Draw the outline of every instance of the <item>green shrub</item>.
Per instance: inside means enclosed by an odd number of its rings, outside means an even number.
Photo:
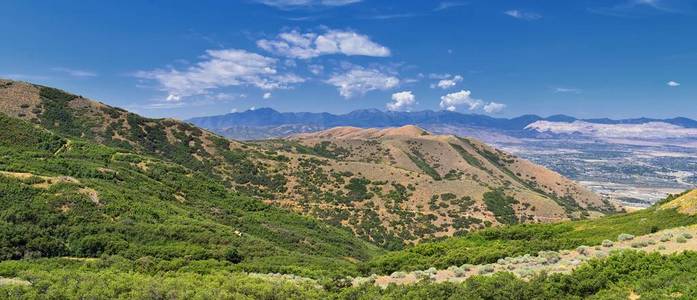
[[[618,234],[617,240],[620,241],[625,241],[632,240],[634,239],[634,235],[623,233],[619,235]]]
[[[239,253],[237,249],[235,248],[229,248],[225,253],[225,259],[230,262],[234,264],[236,264],[242,262],[243,258]]]
[[[590,254],[589,253],[589,247],[587,246],[582,246],[584,245],[577,247],[576,250],[579,254],[584,255]]]
[[[673,236],[672,234],[668,233],[669,234],[665,234],[661,236],[660,241],[663,242],[667,242],[671,240]]]

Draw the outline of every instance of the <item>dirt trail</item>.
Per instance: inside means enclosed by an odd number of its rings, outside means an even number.
[[[527,255],[523,256],[501,259],[496,263],[484,265],[454,266],[444,270],[437,270],[433,268],[424,271],[404,272],[396,272],[391,275],[368,278],[358,278],[353,281],[356,284],[374,279],[376,285],[384,287],[392,283],[397,284],[412,284],[424,279],[436,282],[460,282],[474,275],[486,275],[502,271],[511,272],[521,277],[525,278],[544,271],[548,273],[569,273],[584,262],[594,258],[601,258],[606,257],[613,251],[630,249],[668,254],[690,250],[697,251],[697,235],[697,224],[689,227],[682,227],[665,230],[652,234],[635,237],[629,240],[617,241],[617,237],[612,243],[604,243],[604,245],[582,246],[575,250],[569,250],[540,252],[538,256]]]
[[[45,176],[36,175],[32,173],[18,172],[0,171],[0,176],[3,176],[15,178],[22,180],[28,180],[34,178],[38,180],[37,182],[32,184],[33,187],[46,189],[55,184],[61,183],[65,183],[80,184],[80,181],[72,177],[68,176],[59,176],[55,177]]]

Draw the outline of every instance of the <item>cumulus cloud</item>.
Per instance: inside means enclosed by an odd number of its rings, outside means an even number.
[[[224,49],[222,50],[208,50],[200,62],[183,70],[171,69],[159,69],[148,71],[141,71],[134,73],[137,78],[156,81],[159,89],[168,93],[167,100],[172,101],[179,101],[184,97],[196,95],[204,95],[215,89],[233,86],[251,86],[266,90],[287,88],[293,84],[302,82],[305,80],[291,73],[283,74],[277,68],[277,60],[244,50],[234,49]]]
[[[299,8],[308,7],[319,7],[324,6],[331,7],[342,6],[361,2],[363,0],[256,0],[256,2],[264,4],[270,6],[283,9]]]
[[[681,85],[681,84],[675,81],[668,81],[666,84],[671,87],[676,87]]]
[[[506,105],[501,103],[491,102],[485,105],[484,105],[483,109],[486,113],[493,114],[497,114],[502,112],[506,107]]]
[[[362,95],[369,91],[378,90],[387,90],[396,87],[400,82],[399,78],[376,69],[368,69],[360,67],[354,67],[346,72],[344,72],[335,74],[328,80],[326,82],[338,88],[340,95],[348,99],[356,95]]]
[[[461,91],[453,93],[448,94],[441,97],[440,107],[446,109],[450,111],[455,111],[457,107],[463,105],[467,105],[470,111],[475,110],[481,107],[485,103],[481,100],[472,98],[471,95],[471,91],[467,90],[461,90]]]
[[[459,75],[451,76],[447,75],[446,77],[438,81],[437,83],[431,84],[430,88],[435,88],[448,89],[453,87],[463,80],[463,77]]]
[[[269,40],[265,39],[257,41],[257,46],[271,53],[282,56],[301,59],[309,59],[323,55],[340,54],[351,56],[361,56],[384,57],[390,56],[390,50],[386,47],[374,42],[367,36],[352,31],[330,30],[320,34],[311,32],[303,33],[294,30],[289,32],[284,32],[280,34],[274,39]]]
[[[540,19],[542,16],[536,13],[529,12],[525,12],[520,10],[515,9],[513,10],[508,10],[504,12],[504,14],[517,19],[530,21]]]
[[[273,95],[269,92],[265,92],[267,93],[264,93],[262,97],[264,98],[262,99],[270,99],[272,96]]]
[[[467,90],[461,90],[461,91],[445,95],[441,97],[440,107],[449,111],[455,111],[458,106],[466,106],[469,111],[474,111],[481,109],[485,112],[491,114],[496,114],[502,112],[506,107],[506,105],[501,103],[491,102],[487,103],[480,99],[476,99],[471,96],[471,91]]]
[[[416,103],[415,99],[415,95],[410,91],[404,91],[392,94],[392,101],[386,104],[387,109],[391,111],[399,111],[407,109]]]

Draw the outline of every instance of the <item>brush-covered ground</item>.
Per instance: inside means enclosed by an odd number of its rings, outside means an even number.
[[[344,128],[282,140],[251,142],[231,141],[190,124],[171,119],[152,119],[57,89],[23,82],[0,80],[0,111],[11,117],[22,119],[74,140],[88,141],[137,154],[152,156],[204,174],[222,184],[228,189],[349,230],[356,236],[388,250],[402,249],[406,245],[428,240],[461,234],[487,227],[504,224],[545,222],[589,218],[614,212],[614,207],[586,189],[556,173],[473,140],[448,136],[435,136],[413,126],[395,129],[362,131]]]
[[[27,258],[0,262],[0,298],[7,299],[119,299],[428,299],[681,299],[694,299],[697,295],[697,272],[697,253],[694,248],[694,227],[672,227],[697,222],[696,218],[679,214],[675,208],[656,207],[651,210],[614,216],[609,222],[603,218],[591,221],[576,221],[563,224],[575,227],[580,237],[602,232],[603,237],[613,235],[611,245],[603,239],[598,246],[567,248],[571,245],[561,245],[548,251],[536,252],[538,240],[520,241],[520,250],[533,255],[517,255],[512,250],[506,257],[491,263],[458,267],[462,274],[452,268],[439,271],[427,270],[412,273],[399,271],[386,278],[393,278],[392,285],[385,281],[385,276],[367,276],[367,260],[355,262],[363,276],[349,277],[320,275],[313,278],[294,275],[292,270],[285,270],[286,274],[245,271],[249,268],[254,269],[252,260],[245,265],[231,264],[223,258],[214,258],[203,261],[183,259],[162,260],[151,257],[130,258],[119,254],[103,254],[94,258],[79,257]],[[626,233],[614,234],[629,228],[639,219],[650,226],[633,232],[657,232],[635,237]],[[651,224],[659,223],[665,217],[676,217],[682,220],[655,228]],[[547,233],[546,225],[525,226],[528,232]],[[492,234],[499,229],[501,234],[510,232],[510,228],[491,229]],[[566,263],[571,266],[561,271],[555,268]],[[523,266],[532,270],[521,272]],[[535,263],[543,267],[534,270]],[[583,227],[594,228],[587,232]],[[337,266],[325,266],[330,270]]]
[[[449,299],[632,299],[697,298],[697,256],[691,247],[693,240],[683,235],[682,227],[697,224],[695,192],[670,198],[647,210],[555,224],[520,224],[460,232],[458,236],[422,243],[389,253],[386,243],[359,235],[349,226],[335,226],[276,206],[274,195],[285,192],[287,178],[275,176],[281,163],[303,163],[322,167],[340,149],[321,143],[283,141],[293,149],[287,151],[228,141],[193,126],[171,120],[148,119],[50,88],[0,81],[0,109],[9,115],[0,114],[0,299]],[[528,272],[524,275],[502,266],[544,259],[553,251],[560,253],[560,262],[581,246],[603,247],[604,239],[631,249],[658,250],[651,253],[607,251],[607,257],[590,257],[567,272]],[[478,272],[453,281],[427,278],[409,284],[380,286],[380,279],[396,277],[419,270],[446,270],[471,264]],[[427,156],[410,158],[404,148],[407,165],[427,173],[445,171]],[[472,159],[468,154],[494,152],[482,145],[458,144],[466,153],[451,145],[447,149],[463,160]],[[363,196],[365,182],[354,176],[343,179],[348,187],[343,197]],[[516,162],[498,162],[492,157],[475,160],[504,172],[514,170]],[[496,194],[488,199],[495,206],[509,211],[507,194]],[[664,252],[656,240],[663,230],[676,230]],[[511,179],[509,185],[521,190],[530,182]],[[342,158],[353,164],[369,164],[364,157]],[[617,241],[621,235],[636,235],[634,242]],[[406,145],[398,138],[383,145]],[[455,179],[468,173],[446,172]],[[446,195],[446,201],[458,200]]]
[[[697,217],[690,214],[692,192],[646,210],[596,219],[553,224],[518,225],[488,229],[434,243],[424,243],[402,251],[387,253],[353,236],[347,231],[264,204],[258,200],[231,192],[204,174],[171,162],[79,140],[65,138],[21,120],[0,116],[0,206],[0,299],[198,299],[451,299],[567,299],[593,297],[600,299],[622,299],[638,295],[646,299],[672,297],[689,299],[695,297],[697,254],[690,252],[667,255],[632,252],[611,254],[607,257],[590,259],[569,272],[556,274],[534,273],[524,277],[500,268],[470,276],[458,282],[422,280],[413,284],[381,287],[371,280],[368,274],[445,267],[461,264],[490,264],[528,254],[536,258],[540,251],[575,250],[580,245],[595,245],[623,234],[640,235],[697,223]]]

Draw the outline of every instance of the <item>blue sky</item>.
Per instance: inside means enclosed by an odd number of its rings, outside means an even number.
[[[3,30],[0,46],[0,77],[29,81],[58,87],[149,116],[185,118],[245,110],[254,107],[271,107],[281,111],[344,112],[364,108],[399,110],[446,109],[499,116],[568,114],[580,117],[666,117],[683,116],[697,118],[697,2],[676,0],[548,1],[484,1],[246,0],[226,1],[5,1],[0,12],[0,25]]]

